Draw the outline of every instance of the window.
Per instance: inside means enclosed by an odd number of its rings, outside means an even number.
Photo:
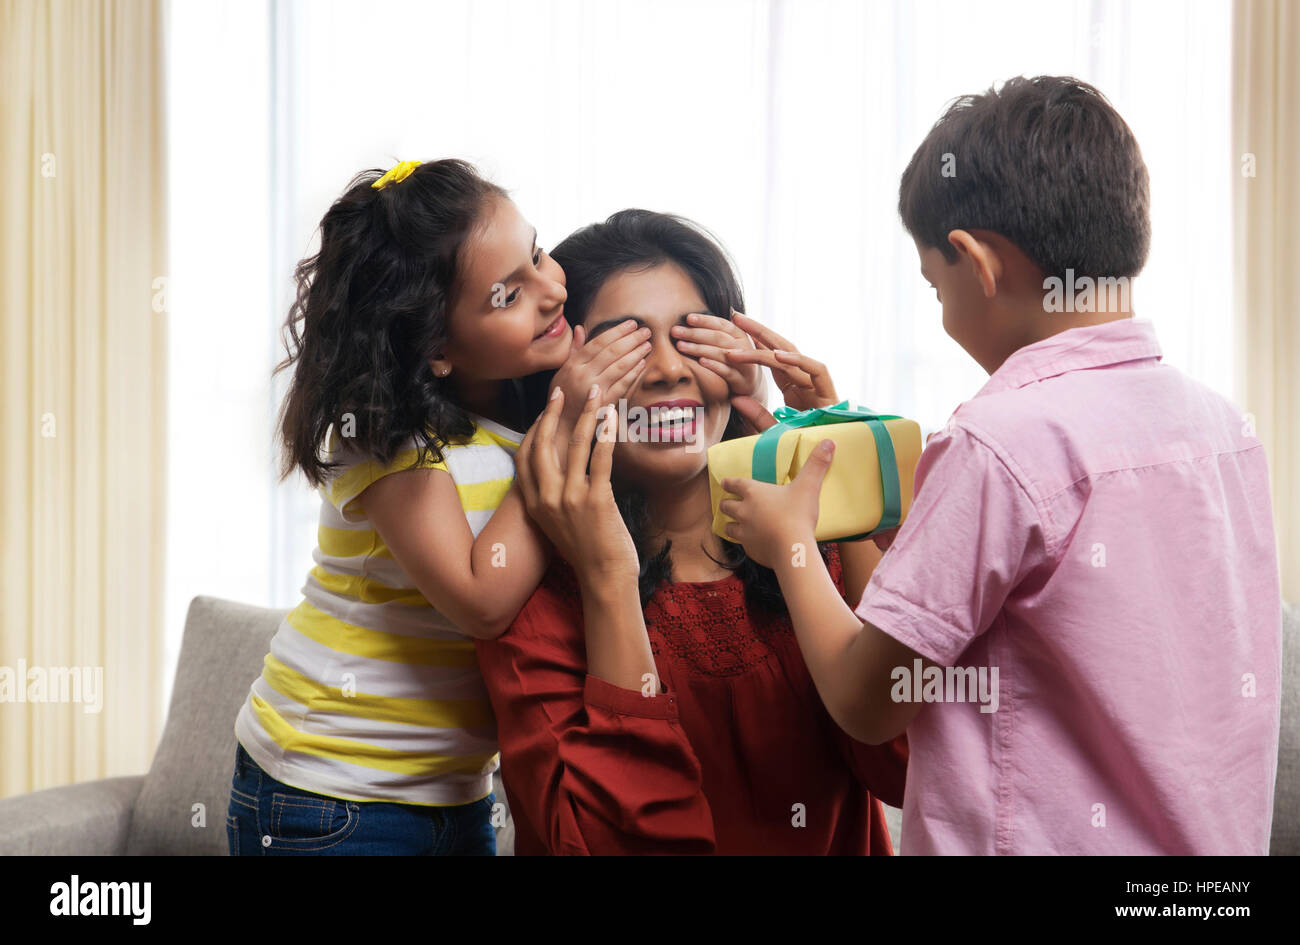
[[[618,2],[245,2],[172,5],[169,48],[172,270],[168,624],[174,661],[186,605],[194,594],[211,594],[263,605],[292,606],[311,562],[318,500],[298,481],[277,485],[271,448],[279,389],[270,384],[296,260],[311,251],[315,224],[354,173],[409,158],[466,157],[509,190],[548,247],[576,228],[630,205],[682,213],[711,229],[734,254],[751,313],[830,366],[840,394],[936,428],[985,381],[982,371],[942,331],[939,310],[896,213],[898,178],[911,153],[950,99],[1017,74],[1073,74],[1102,88],[1133,127],[1151,172],[1154,234],[1150,261],[1132,289],[1136,314],[1154,321],[1168,360],[1227,395],[1232,395],[1229,91],[1230,5],[1225,1],[1158,4],[1004,0],[973,5],[947,0],[783,3],[778,0],[622,0]]]

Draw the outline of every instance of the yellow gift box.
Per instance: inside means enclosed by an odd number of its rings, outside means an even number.
[[[721,481],[729,477],[749,478],[784,485],[794,478],[820,442],[829,438],[836,443],[835,453],[821,489],[815,536],[817,541],[857,540],[902,524],[911,505],[914,473],[922,448],[920,426],[914,421],[891,415],[879,415],[844,401],[834,406],[799,412],[783,406],[776,411],[777,425],[759,435],[724,441],[712,446],[707,453],[713,514],[712,531],[726,539],[725,525],[733,520],[718,509],[722,499],[735,496],[722,490]]]

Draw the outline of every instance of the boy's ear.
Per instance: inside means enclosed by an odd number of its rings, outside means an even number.
[[[964,262],[971,265],[986,298],[992,298],[996,293],[998,284],[1003,277],[1003,261],[991,245],[976,238],[969,231],[957,229],[949,232],[948,237],[949,242],[958,252],[960,256],[959,262]]]

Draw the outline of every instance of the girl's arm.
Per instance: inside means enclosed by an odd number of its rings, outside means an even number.
[[[397,561],[425,597],[469,636],[491,640],[504,632],[542,578],[550,550],[544,535],[529,517],[518,486],[514,484],[476,539],[468,528],[452,476],[441,470],[408,470],[379,479],[362,494],[363,503],[372,522]],[[587,344],[581,326],[575,329],[574,349],[551,382],[572,403],[575,389],[585,392],[600,383],[611,398],[622,397],[644,370],[647,332],[630,319]],[[582,404],[577,402],[560,419],[560,428],[569,433]]]
[[[540,582],[546,566],[549,550],[545,538],[528,517],[517,485],[513,485],[476,540],[466,519],[453,478],[442,469],[413,469],[391,474],[374,482],[360,495],[366,514],[399,565],[426,599],[470,637],[490,639],[502,634]]]

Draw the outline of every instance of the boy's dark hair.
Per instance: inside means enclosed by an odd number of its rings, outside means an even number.
[[[320,456],[331,424],[338,433],[350,414],[355,426],[350,446],[386,465],[413,438],[423,458],[441,459],[440,444],[473,434],[469,415],[447,398],[445,382],[433,374],[429,362],[448,340],[448,314],[454,298],[460,248],[479,222],[490,198],[507,196],[504,190],[482,178],[471,165],[455,159],[421,163],[403,180],[376,190],[371,185],[385,173],[373,168],[357,175],[320,221],[320,251],[300,261],[295,270],[296,294],[285,325],[287,356],[275,371],[294,366],[291,383],[280,413],[279,433],[283,452],[282,477],[299,468],[313,485],[320,486],[338,464]]]
[[[958,98],[932,128],[902,174],[898,210],[909,233],[923,246],[939,249],[950,264],[958,255],[946,237],[954,229],[984,229],[998,233],[1019,247],[1046,275],[1064,278],[1068,269],[1093,278],[1137,276],[1146,261],[1150,238],[1148,173],[1136,141],[1127,124],[1096,88],[1071,77],[1012,77],[1000,89]]]
[[[683,217],[640,209],[628,209],[615,213],[603,222],[585,226],[555,246],[550,255],[565,271],[567,298],[563,312],[570,323],[577,326],[585,320],[592,302],[606,281],[621,272],[645,270],[666,262],[677,264],[695,284],[710,313],[728,319],[732,309],[744,312],[743,293],[732,262],[716,238],[702,227]],[[671,541],[653,548],[649,535],[651,523],[645,495],[615,483],[615,499],[636,548],[640,564],[639,591],[643,608],[658,587],[671,579]],[[742,579],[749,605],[778,615],[788,613],[775,573],[748,558],[741,546],[723,539],[725,560],[718,563],[733,570]],[[750,434],[740,414],[734,410],[721,438],[725,440]]]

